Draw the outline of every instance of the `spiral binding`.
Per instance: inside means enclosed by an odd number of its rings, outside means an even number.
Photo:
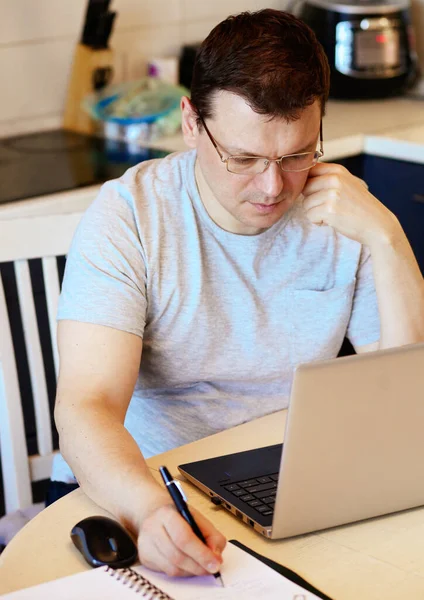
[[[130,568],[114,569],[108,566],[105,571],[116,580],[127,586],[127,587],[148,600],[174,600],[169,595],[165,593],[141,575]]]

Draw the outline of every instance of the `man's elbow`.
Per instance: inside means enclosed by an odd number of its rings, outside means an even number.
[[[59,450],[65,460],[68,461],[68,457],[69,447],[68,440],[72,439],[72,422],[75,420],[71,418],[70,411],[71,410],[61,398],[57,394],[54,411],[54,419],[59,439]]]

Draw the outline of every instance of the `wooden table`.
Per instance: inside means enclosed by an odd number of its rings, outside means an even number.
[[[199,509],[230,539],[235,538],[263,554],[294,570],[335,599],[340,600],[415,600],[424,598],[424,507],[282,541],[269,541],[250,529],[221,507],[214,506],[206,496],[186,482],[184,487],[191,504]],[[77,521],[89,515],[107,513],[87,498],[81,490],[77,490],[46,509],[26,525],[11,542],[0,557],[0,594],[37,584],[84,570],[88,567],[70,541],[69,532]],[[286,412],[282,411],[154,457],[147,461],[152,472],[160,481],[158,466],[165,463],[174,475],[178,474],[177,465],[192,460],[282,442]]]

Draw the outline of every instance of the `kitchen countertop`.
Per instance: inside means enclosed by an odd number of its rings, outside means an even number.
[[[398,98],[373,101],[329,101],[323,123],[325,160],[329,161],[363,152],[415,162],[424,163],[424,100],[416,98]],[[89,187],[6,204],[0,206],[0,219],[13,218],[37,215],[84,211],[99,190],[100,184]],[[187,149],[180,133],[157,141],[150,146],[171,151],[179,151]]]
[[[327,113],[324,118],[325,160],[332,160],[349,156],[362,152],[377,154],[383,156],[424,163],[424,100],[399,98],[386,100],[361,102],[329,101],[327,109]]]

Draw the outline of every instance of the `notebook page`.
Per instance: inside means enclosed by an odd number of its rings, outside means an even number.
[[[236,600],[257,600],[262,597],[268,600],[320,600],[317,596],[303,589],[239,548],[229,543],[223,553],[224,562],[220,570],[225,588],[213,576],[178,578],[172,578],[140,566],[132,568],[175,600]],[[138,594],[106,572],[105,567],[90,570],[2,596],[2,600],[135,600]],[[139,597],[156,598],[148,594],[139,593]]]
[[[256,600],[263,598],[269,600],[320,600],[316,595],[306,591],[249,554],[228,542],[223,553],[223,563],[220,569],[224,587],[213,576],[178,578],[171,578],[161,573],[157,573],[141,566],[133,567],[139,573],[169,595],[175,600],[197,600],[201,599],[222,600],[234,600],[238,598],[245,600]]]
[[[55,580],[42,584],[1,596],[1,600],[117,600],[134,600],[138,597],[131,590],[117,581],[107,573],[105,568],[97,568]]]

